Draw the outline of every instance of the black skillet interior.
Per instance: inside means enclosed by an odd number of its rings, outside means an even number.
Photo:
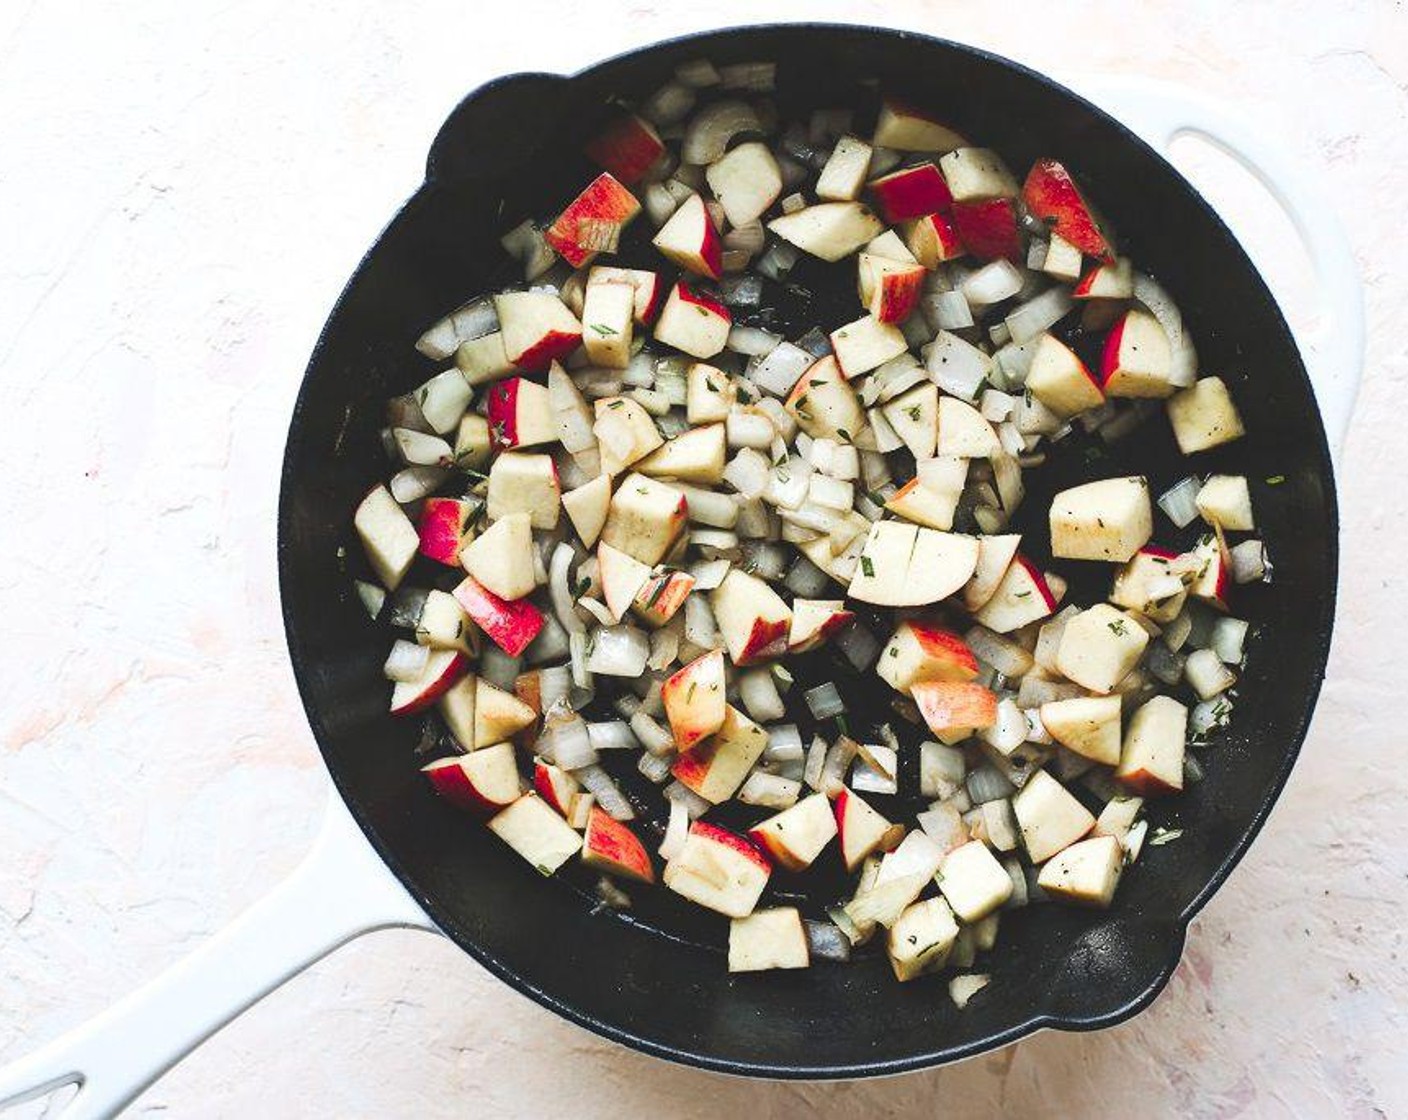
[[[1226,876],[1268,813],[1301,743],[1327,658],[1336,574],[1336,508],[1327,449],[1303,365],[1268,290],[1222,223],[1170,167],[1109,117],[1038,75],[967,47],[904,33],[850,27],[793,25],[732,30],[658,45],[602,64],[574,78],[522,74],[489,85],[460,104],[434,142],[425,185],[395,218],[349,282],[314,351],[292,422],[283,477],[279,548],[284,609],[293,663],[311,723],[337,785],[384,858],[452,939],[512,985],[581,1025],[654,1054],[726,1072],[777,1077],[851,1077],[921,1068],[994,1047],[1043,1025],[1085,1030],[1118,1022],[1151,1001],[1177,962],[1187,921]],[[723,61],[777,60],[783,117],[823,106],[874,107],[875,78],[1001,152],[1016,170],[1047,154],[1076,168],[1136,262],[1156,274],[1179,300],[1207,370],[1227,377],[1251,433],[1244,441],[1189,462],[1177,454],[1162,414],[1101,457],[1077,440],[1030,478],[1023,529],[1031,552],[1043,557],[1045,497],[1072,482],[1128,472],[1149,474],[1156,492],[1193,469],[1246,472],[1276,571],[1274,584],[1236,590],[1233,608],[1256,625],[1233,724],[1202,756],[1207,780],[1152,813],[1153,823],[1185,829],[1178,842],[1146,850],[1108,915],[1041,906],[1004,917],[999,949],[984,963],[994,982],[960,1014],[935,978],[897,985],[883,959],[730,979],[721,954],[727,923],[660,892],[640,892],[631,918],[596,911],[586,875],[542,881],[508,849],[436,800],[416,771],[417,723],[389,718],[381,670],[388,634],[370,624],[348,588],[361,560],[349,520],[358,498],[387,471],[378,439],[386,397],[408,390],[437,370],[409,345],[432,318],[469,297],[519,279],[497,236],[524,216],[551,214],[594,172],[579,154],[580,142],[612,96],[639,99],[694,57]],[[814,298],[789,303],[796,324],[831,328],[857,314],[849,269],[805,273]],[[855,727],[888,717],[876,699],[884,691],[838,671]],[[1078,595],[1098,595],[1099,575],[1066,564]],[[836,883],[819,882],[811,897],[822,904]],[[808,672],[829,677],[833,663],[820,660]]]

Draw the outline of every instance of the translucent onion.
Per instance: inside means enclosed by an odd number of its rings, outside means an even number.
[[[1267,559],[1263,542],[1259,540],[1249,539],[1234,546],[1229,550],[1230,566],[1232,577],[1236,583],[1243,584],[1265,580],[1269,581],[1271,568]]]
[[[786,576],[785,585],[797,596],[803,598],[815,598],[820,596],[826,589],[830,582],[830,576],[804,557],[798,557]]]
[[[792,550],[774,542],[758,541],[749,541],[743,543],[742,550],[745,569],[765,580],[774,581],[781,580],[787,572]]]
[[[607,750],[640,749],[641,745],[632,732],[629,725],[623,721],[606,721],[586,724],[592,748],[598,751]]]
[[[592,745],[586,723],[575,714],[564,718],[549,718],[535,745],[536,752],[549,761],[564,769],[575,771],[582,767],[593,765],[598,761],[598,756]]]
[[[838,632],[833,642],[857,671],[865,671],[873,664],[881,648],[881,643],[870,630],[858,623],[853,623]]]
[[[768,351],[762,361],[757,364],[751,375],[753,382],[766,392],[779,396],[784,396],[791,392],[806,369],[814,363],[815,359],[811,353],[797,345],[789,342],[781,342]]]
[[[730,306],[752,307],[761,306],[763,292],[762,279],[756,275],[726,276],[720,283],[720,291],[724,302]]]
[[[1196,500],[1202,485],[1198,477],[1190,475],[1176,483],[1158,497],[1157,504],[1178,528],[1185,528],[1199,517]]]
[[[570,568],[575,558],[575,552],[571,545],[563,542],[556,545],[553,551],[549,567],[549,592],[554,614],[558,621],[569,634],[586,629],[575,609],[569,581]]]
[[[388,487],[394,499],[399,503],[404,505],[418,501],[432,494],[448,480],[450,472],[439,467],[431,466],[411,466],[398,472],[389,480]]]
[[[726,465],[723,474],[724,480],[732,485],[745,498],[750,500],[761,496],[766,488],[770,479],[771,466],[767,458],[758,451],[744,446]]]
[[[673,802],[678,802],[684,805],[691,820],[700,818],[713,807],[711,803],[677,781],[673,781],[664,790],[665,797]]]
[[[757,722],[766,722],[778,719],[786,714],[786,708],[778,692],[776,683],[770,671],[765,667],[745,670],[738,674],[737,680],[740,700],[748,714]]]
[[[658,850],[662,859],[671,860],[677,857],[682,849],[688,834],[690,819],[685,803],[678,800],[671,800],[668,822],[665,836]]]
[[[971,307],[975,307],[996,304],[1017,294],[1022,288],[1024,281],[1024,272],[1003,258],[988,263],[966,277],[958,288]]]
[[[1072,310],[1074,303],[1068,288],[1063,285],[1057,285],[1013,309],[1004,320],[1010,332],[1012,341],[1020,345],[1033,341]]]
[[[400,683],[413,681],[417,679],[425,672],[431,651],[430,647],[400,639],[393,642],[383,669],[384,676],[389,680]]]
[[[824,720],[845,713],[846,707],[834,682],[828,681],[805,691],[803,697],[814,718],[818,720]]]
[[[801,781],[754,769],[737,793],[737,800],[745,804],[781,810],[788,808],[798,800],[802,786]]]
[[[733,352],[755,357],[762,357],[771,353],[782,341],[780,336],[759,328],[740,325],[735,325],[730,330],[725,344],[727,349]]]
[[[673,754],[661,755],[656,755],[649,752],[642,752],[637,762],[637,770],[648,780],[655,784],[663,784],[670,776],[674,760]]]
[[[816,791],[820,791],[822,774],[828,751],[828,744],[819,735],[814,737],[808,749],[803,770],[803,780],[806,785]]]
[[[593,764],[576,771],[575,775],[585,788],[595,796],[597,804],[616,821],[630,821],[637,815],[629,801],[606,771]]]
[[[629,624],[598,628],[594,633],[591,651],[587,659],[587,669],[594,674],[637,678],[644,672],[649,653],[649,640],[644,632]]]
[[[706,106],[693,116],[687,126],[681,146],[680,158],[683,163],[698,166],[712,164],[724,156],[733,138],[740,133],[762,131],[761,123],[756,112],[747,102],[735,99],[724,99]]]
[[[480,656],[478,672],[481,677],[497,687],[511,692],[521,668],[520,658],[511,657],[494,644],[485,642]]]
[[[1235,675],[1229,670],[1215,651],[1209,648],[1196,650],[1188,656],[1184,668],[1184,677],[1202,701],[1210,700],[1232,686],[1236,680]]]

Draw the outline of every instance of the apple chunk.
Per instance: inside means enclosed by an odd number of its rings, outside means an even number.
[[[729,224],[734,227],[746,226],[758,220],[780,195],[783,185],[782,176],[776,160],[766,145],[752,140],[733,147],[720,159],[705,170],[705,177],[711,190],[723,209]]]
[[[815,191],[818,198],[824,201],[853,201],[860,195],[868,172],[873,152],[870,145],[852,136],[843,136],[837,142],[817,179]]]
[[[973,576],[965,586],[963,593],[964,606],[971,612],[979,610],[992,598],[1013,560],[1020,542],[1019,533],[979,537],[979,557]]]
[[[749,830],[749,837],[767,853],[778,866],[790,871],[800,871],[811,865],[838,831],[830,801],[824,793],[816,793],[799,801],[789,808],[761,822]]]
[[[917,261],[931,272],[941,263],[960,257],[966,252],[951,215],[935,213],[905,223],[902,229],[905,245]]]
[[[854,871],[866,858],[879,849],[891,847],[898,842],[904,830],[903,825],[892,823],[853,791],[843,785],[833,804],[838,839],[842,857],[848,871]]]
[[[517,448],[556,442],[560,439],[559,423],[552,409],[549,391],[543,386],[520,377],[513,377],[497,383],[487,391],[486,416],[493,447],[498,450]]]
[[[884,219],[891,224],[950,209],[953,199],[947,183],[933,162],[926,162],[889,173],[870,182],[868,189]]]
[[[976,923],[1005,903],[1012,893],[1014,882],[983,841],[974,840],[955,848],[945,856],[939,872],[940,891],[959,919],[965,923]]]
[[[664,570],[654,572],[638,592],[633,608],[637,617],[652,627],[663,627],[682,609],[696,582],[695,577],[687,572]]]
[[[463,553],[463,565],[470,575],[496,596],[508,600],[517,600],[529,594],[535,588],[531,517],[526,513],[512,513],[502,517],[474,540]]]
[[[988,689],[970,681],[947,681],[931,680],[915,683],[911,689],[911,694],[930,730],[939,736],[952,736],[959,732],[985,729],[997,721],[997,697]]]
[[[552,361],[567,357],[580,345],[582,337],[581,324],[559,297],[551,291],[504,292],[493,297],[495,309],[499,319],[505,354],[510,362],[522,370],[533,372],[545,370]]]
[[[1105,395],[1113,397],[1142,398],[1167,398],[1176,391],[1170,381],[1171,363],[1171,348],[1168,338],[1158,320],[1146,311],[1133,309],[1124,314],[1107,335],[1101,354],[1101,379]]]
[[[1001,157],[989,149],[970,147],[962,147],[943,155],[939,165],[954,203],[966,203],[991,199],[1012,198],[1018,194],[1017,184]]]
[[[1038,885],[1048,896],[1081,905],[1104,909],[1111,904],[1124,864],[1124,852],[1120,841],[1115,836],[1096,836],[1073,844],[1051,858],[1038,873]]]
[[[545,454],[506,452],[497,457],[490,468],[487,495],[487,513],[490,520],[496,522],[512,514],[527,514],[533,529],[551,530],[556,528],[560,512],[560,489],[558,477],[552,458]]]
[[[873,315],[866,315],[833,331],[830,337],[836,360],[847,379],[855,378],[906,352],[908,344],[903,334],[893,321],[882,321]]]
[[[734,664],[741,667],[786,652],[792,613],[786,602],[764,581],[735,567],[730,570],[720,585],[711,593],[710,602],[728,653]]]
[[[1044,158],[1036,161],[1029,172],[1023,188],[1023,199],[1032,216],[1049,224],[1053,232],[1082,253],[1103,260],[1109,260],[1113,256],[1110,239],[1102,227],[1103,223],[1063,164],[1054,159]]]
[[[582,312],[583,344],[589,362],[598,367],[623,369],[628,365],[631,354],[634,322],[635,288],[626,282],[597,282],[587,284]]]
[[[856,201],[823,202],[774,219],[768,223],[768,228],[779,237],[805,252],[822,260],[836,262],[850,255],[884,231],[884,225],[870,210]]]
[[[1153,529],[1152,511],[1147,480],[1140,475],[1089,482],[1060,492],[1052,500],[1049,516],[1052,555],[1068,559],[1103,560],[1122,563],[1129,560],[1150,539]]]
[[[816,600],[797,598],[792,603],[792,617],[788,638],[788,651],[794,653],[805,652],[816,648],[833,634],[841,630],[855,618],[854,613],[846,608],[843,600]]]
[[[1172,621],[1180,613],[1187,598],[1187,590],[1177,554],[1161,548],[1147,546],[1140,549],[1116,574],[1108,601],[1119,607],[1139,612],[1154,622],[1163,623]]]
[[[971,681],[978,675],[977,661],[967,643],[958,635],[944,628],[919,620],[902,621],[880,654],[876,667],[878,675],[899,693],[908,694],[913,684],[928,680],[955,681]]]
[[[607,517],[600,539],[650,566],[658,564],[673,544],[686,524],[688,505],[684,494],[676,488],[633,472],[621,481],[611,499]]]
[[[576,800],[582,796],[581,786],[573,775],[557,766],[538,758],[534,764],[533,787],[541,798],[566,819],[571,819]]]
[[[436,760],[421,769],[438,794],[457,807],[481,814],[493,814],[515,801],[522,793],[512,744],[500,743],[469,754]]]
[[[432,650],[421,675],[413,680],[395,683],[389,709],[392,715],[412,715],[424,710],[443,696],[467,671],[469,662],[461,651],[453,649]]]
[[[628,397],[614,396],[595,401],[595,419],[592,432],[596,436],[602,474],[616,476],[660,446],[664,442],[652,418],[638,402]]]
[[[681,752],[688,752],[698,743],[719,731],[725,720],[726,714],[724,653],[720,650],[711,650],[674,673],[662,686],[661,697],[677,749]]]
[[[606,873],[623,876],[644,883],[654,883],[655,873],[650,858],[639,838],[626,824],[616,821],[598,806],[593,806],[589,814],[582,852],[582,860],[585,865]]]
[[[729,704],[726,708],[724,723],[716,733],[679,757],[671,770],[676,780],[709,802],[717,804],[732,797],[762,753],[768,742],[768,732]]]
[[[1019,264],[1024,256],[1014,200],[1007,198],[997,198],[982,201],[955,203],[951,215],[961,242],[972,255],[982,260],[1006,259]]]
[[[618,549],[603,540],[598,545],[598,570],[603,599],[615,622],[619,623],[633,605],[637,596],[650,577],[651,571],[650,567],[629,554]]]
[[[859,601],[888,606],[922,606],[935,603],[961,589],[976,569],[978,541],[972,537],[929,529],[899,522],[880,521],[873,524],[861,552],[848,594]]]
[[[967,141],[960,133],[909,103],[897,98],[886,97],[882,102],[873,138],[873,145],[904,151],[944,153],[964,145]]]
[[[1033,863],[1041,863],[1086,835],[1094,827],[1095,818],[1060,782],[1043,770],[1034,773],[1011,801],[1028,856]]]
[[[363,498],[354,515],[354,525],[369,561],[378,578],[388,590],[395,590],[409,569],[420,546],[420,537],[415,527],[384,485],[377,485]]]
[[[728,972],[733,973],[780,969],[794,969],[810,967],[809,945],[800,913],[795,907],[780,907],[755,912],[745,917],[733,919],[730,925],[728,956]]]
[[[925,268],[916,262],[907,263],[862,252],[858,259],[859,278],[858,283],[861,301],[875,320],[883,324],[896,324],[904,322],[914,310],[918,302],[926,272]]]
[[[1068,347],[1049,333],[1042,333],[1032,357],[1025,385],[1040,402],[1063,419],[1103,405],[1105,397],[1100,385],[1078,356]]]
[[[516,696],[499,688],[480,676],[476,682],[474,709],[474,750],[507,740],[534,723],[537,715],[533,708]]]
[[[959,928],[949,904],[942,898],[931,898],[908,906],[894,923],[887,937],[887,954],[896,979],[903,982],[940,969],[946,962],[959,933]]]
[[[665,865],[663,876],[664,885],[681,896],[730,917],[742,918],[752,913],[771,874],[770,862],[745,838],[714,825],[697,820],[691,827],[679,854]]]
[[[796,383],[784,406],[800,427],[813,438],[843,439],[848,443],[860,430],[865,418],[859,400],[834,356],[829,355],[812,364]]]
[[[1118,765],[1121,752],[1121,702],[1118,696],[1078,697],[1044,703],[1040,708],[1041,724],[1055,741],[1070,750],[1096,762],[1108,765]]]
[[[643,178],[664,152],[664,144],[652,125],[637,115],[623,111],[606,124],[585,146],[586,155],[624,184],[633,184]]]
[[[654,329],[655,340],[696,358],[705,359],[715,356],[724,349],[732,323],[731,314],[726,306],[714,299],[691,289],[681,280],[671,291]]]
[[[479,508],[477,503],[460,499],[432,497],[425,499],[417,525],[420,554],[444,564],[458,567],[461,562],[461,552],[474,538],[473,522]]]
[[[690,429],[669,440],[636,464],[636,469],[643,474],[653,477],[671,478],[679,481],[712,485],[722,482],[727,450],[725,425],[720,422]]]
[[[1024,556],[1016,554],[987,600],[974,613],[974,619],[993,631],[1005,634],[1051,614],[1056,609],[1057,601],[1043,573]]]
[[[1224,381],[1216,377],[1205,377],[1168,399],[1167,409],[1176,441],[1183,454],[1187,455],[1206,450],[1240,438],[1245,434],[1243,422]]]
[[[545,232],[545,241],[573,268],[581,268],[600,252],[615,252],[621,231],[640,212],[640,203],[630,191],[608,172],[603,172],[568,205]]]
[[[562,494],[562,504],[584,546],[590,549],[595,545],[608,515],[611,497],[611,481],[609,475],[601,474],[581,486]]]
[[[473,576],[468,576],[452,592],[471,619],[510,657],[518,657],[537,636],[544,624],[542,612],[526,599],[506,600],[496,595],[477,581]]]
[[[1109,694],[1138,662],[1149,642],[1149,635],[1133,617],[1107,604],[1099,603],[1071,617],[1063,629],[1057,653],[1057,667],[1064,676],[1092,692]]]
[[[582,849],[582,838],[552,809],[532,792],[524,795],[493,817],[488,824],[489,829],[544,875],[551,875]]]
[[[678,207],[653,239],[653,245],[665,257],[680,267],[694,274],[716,281],[722,277],[722,250],[720,238],[701,196],[694,193]]]
[[[637,325],[646,326],[653,321],[664,298],[664,285],[655,271],[598,265],[591,268],[587,280],[587,286],[598,283],[623,283],[631,285],[634,295],[633,310],[634,320]]]
[[[1188,712],[1184,705],[1168,696],[1154,696],[1134,713],[1124,739],[1120,761],[1114,775],[1126,788],[1146,796],[1176,792],[1182,789]]]

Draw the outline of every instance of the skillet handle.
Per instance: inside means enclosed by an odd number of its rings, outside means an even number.
[[[365,932],[397,926],[439,931],[381,861],[334,790],[319,835],[310,854],[284,882],[186,958],[100,1014],[0,1072],[0,1110],[75,1083],[81,1088],[61,1113],[63,1120],[92,1120],[114,1116],[195,1047],[273,989],[335,949]]]
[[[1172,141],[1184,136],[1198,137],[1226,154],[1248,171],[1288,216],[1306,249],[1318,289],[1319,305],[1315,323],[1292,329],[1311,378],[1332,455],[1338,460],[1363,369],[1365,330],[1362,283],[1349,239],[1318,175],[1284,155],[1284,148],[1262,128],[1223,105],[1178,85],[1125,76],[1098,76],[1076,83],[1076,88],[1122,120],[1153,147],[1169,157]]]

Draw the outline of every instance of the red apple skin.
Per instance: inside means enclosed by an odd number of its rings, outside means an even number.
[[[557,779],[562,772],[549,764],[539,760],[535,762],[533,782],[535,790],[545,802],[565,818],[568,814],[570,806],[570,793],[560,787]]]
[[[872,301],[871,311],[877,320],[884,323],[901,323],[910,316],[918,302],[926,272],[920,265],[908,272],[892,272],[885,275],[879,280],[877,297]]]
[[[543,615],[533,604],[524,599],[510,601],[499,598],[471,577],[467,577],[451,592],[473,621],[509,656],[518,657],[537,636],[543,625]]]
[[[927,268],[932,268],[943,262],[963,255],[965,250],[950,213],[937,213],[920,217],[917,221],[917,227],[906,240],[915,256]],[[923,250],[921,243],[932,241],[932,250]]]
[[[1119,359],[1122,337],[1127,319],[1127,312],[1115,324],[1105,338],[1101,354],[1099,384],[1102,390],[1119,367]]]
[[[1113,263],[1103,263],[1097,265],[1085,274],[1072,289],[1072,297],[1077,298],[1109,298],[1107,297],[1092,297],[1091,293],[1097,281],[1105,269],[1114,267]]]
[[[693,290],[681,280],[677,285],[678,292],[681,302],[688,303],[705,309],[729,322],[732,321],[731,313],[725,305],[707,295]]]
[[[770,874],[773,867],[770,860],[752,843],[744,837],[715,825],[702,821],[695,821],[690,828],[691,833],[728,847],[747,857],[761,869]]]
[[[426,499],[417,526],[420,541],[419,552],[426,557],[447,565],[458,566],[466,523],[474,508],[467,502],[458,499],[430,497]]]
[[[671,769],[672,776],[689,789],[697,792],[707,776],[717,750],[712,738],[706,737],[696,741],[691,749],[681,751]]]
[[[798,653],[811,651],[821,645],[828,639],[855,619],[855,613],[849,610],[837,610],[832,613],[821,625],[813,636],[809,639],[796,645],[789,646],[789,652]]]
[[[964,728],[980,729],[992,726],[996,719],[996,695],[989,690],[972,682],[926,681],[912,685],[911,694],[931,730],[938,734]]]
[[[1038,159],[1030,171],[1023,187],[1023,198],[1030,213],[1051,225],[1055,233],[1086,255],[1107,261],[1113,258],[1111,247],[1077,185],[1063,164],[1053,159]]]
[[[949,679],[964,681],[974,679],[978,672],[977,661],[967,643],[958,635],[948,630],[911,621],[910,626],[918,643],[926,656],[944,661],[952,675]]]
[[[454,806],[485,817],[495,814],[507,805],[485,797],[469,778],[457,759],[442,759],[423,767],[422,771],[427,777],[438,794]]]
[[[640,324],[647,327],[657,318],[665,299],[665,286],[659,274],[653,272],[650,282],[650,295],[637,317]],[[721,270],[721,248],[720,250],[720,272]]]
[[[620,115],[600,131],[585,147],[585,154],[624,184],[631,185],[640,180],[664,152],[664,145],[656,131],[650,124],[634,114],[626,112]]]
[[[583,863],[598,870],[624,876],[647,884],[655,882],[655,871],[648,854],[638,837],[628,826],[615,820],[599,807],[593,806],[589,815],[582,858]]]
[[[946,212],[953,206],[953,199],[946,182],[938,169],[931,161],[912,167],[902,169],[873,180],[868,186],[877,207],[886,221],[892,224],[934,213]]]
[[[486,416],[495,452],[517,446],[518,439],[517,424],[517,400],[522,378],[514,376],[500,381],[491,388],[488,394]]]
[[[544,234],[545,240],[572,268],[580,268],[596,256],[598,250],[580,242],[579,227],[582,221],[608,222],[624,226],[640,211],[640,202],[610,172],[603,172],[566,207]]]
[[[677,707],[674,702],[675,695],[684,691],[686,695],[684,703],[687,708],[691,705],[688,691],[693,685],[696,689],[702,684],[706,690],[715,685],[714,695],[721,697],[724,690],[724,655],[722,650],[714,650],[701,656],[674,673],[662,686],[661,695],[667,716]],[[715,726],[676,726],[674,720],[669,721],[678,751],[683,754],[689,751],[699,742],[717,732],[726,717],[726,706],[719,703],[719,718]]]
[[[1015,200],[1001,198],[975,202],[955,203],[952,210],[952,217],[959,236],[969,253],[980,259],[989,260],[1004,258],[1018,264],[1023,262],[1023,252],[1018,229]]]
[[[750,829],[747,834],[747,838],[768,857],[773,865],[787,871],[798,872],[809,866],[796,860],[775,835],[759,829]]]
[[[1180,792],[1180,787],[1173,786],[1152,772],[1144,769],[1140,769],[1121,776],[1117,779],[1123,787],[1132,792],[1145,797],[1157,797]]]
[[[754,624],[741,655],[735,664],[740,667],[749,665],[765,657],[772,656],[785,650],[790,623],[785,619],[770,623],[756,618]]]
[[[390,709],[392,715],[400,716],[416,714],[427,709],[451,688],[468,671],[469,661],[462,653],[457,653],[447,663],[440,677],[433,682],[402,707]]]
[[[644,586],[634,605],[639,613],[654,625],[662,626],[669,622],[683,606],[695,583],[694,577],[687,572],[672,572],[662,575],[653,575]],[[656,588],[662,580],[663,584],[657,593]]]
[[[1044,573],[1026,557],[1019,553],[1014,556],[1014,563],[1020,564],[1027,572],[1046,604],[1049,613],[1056,610],[1058,603],[1047,582]]]

